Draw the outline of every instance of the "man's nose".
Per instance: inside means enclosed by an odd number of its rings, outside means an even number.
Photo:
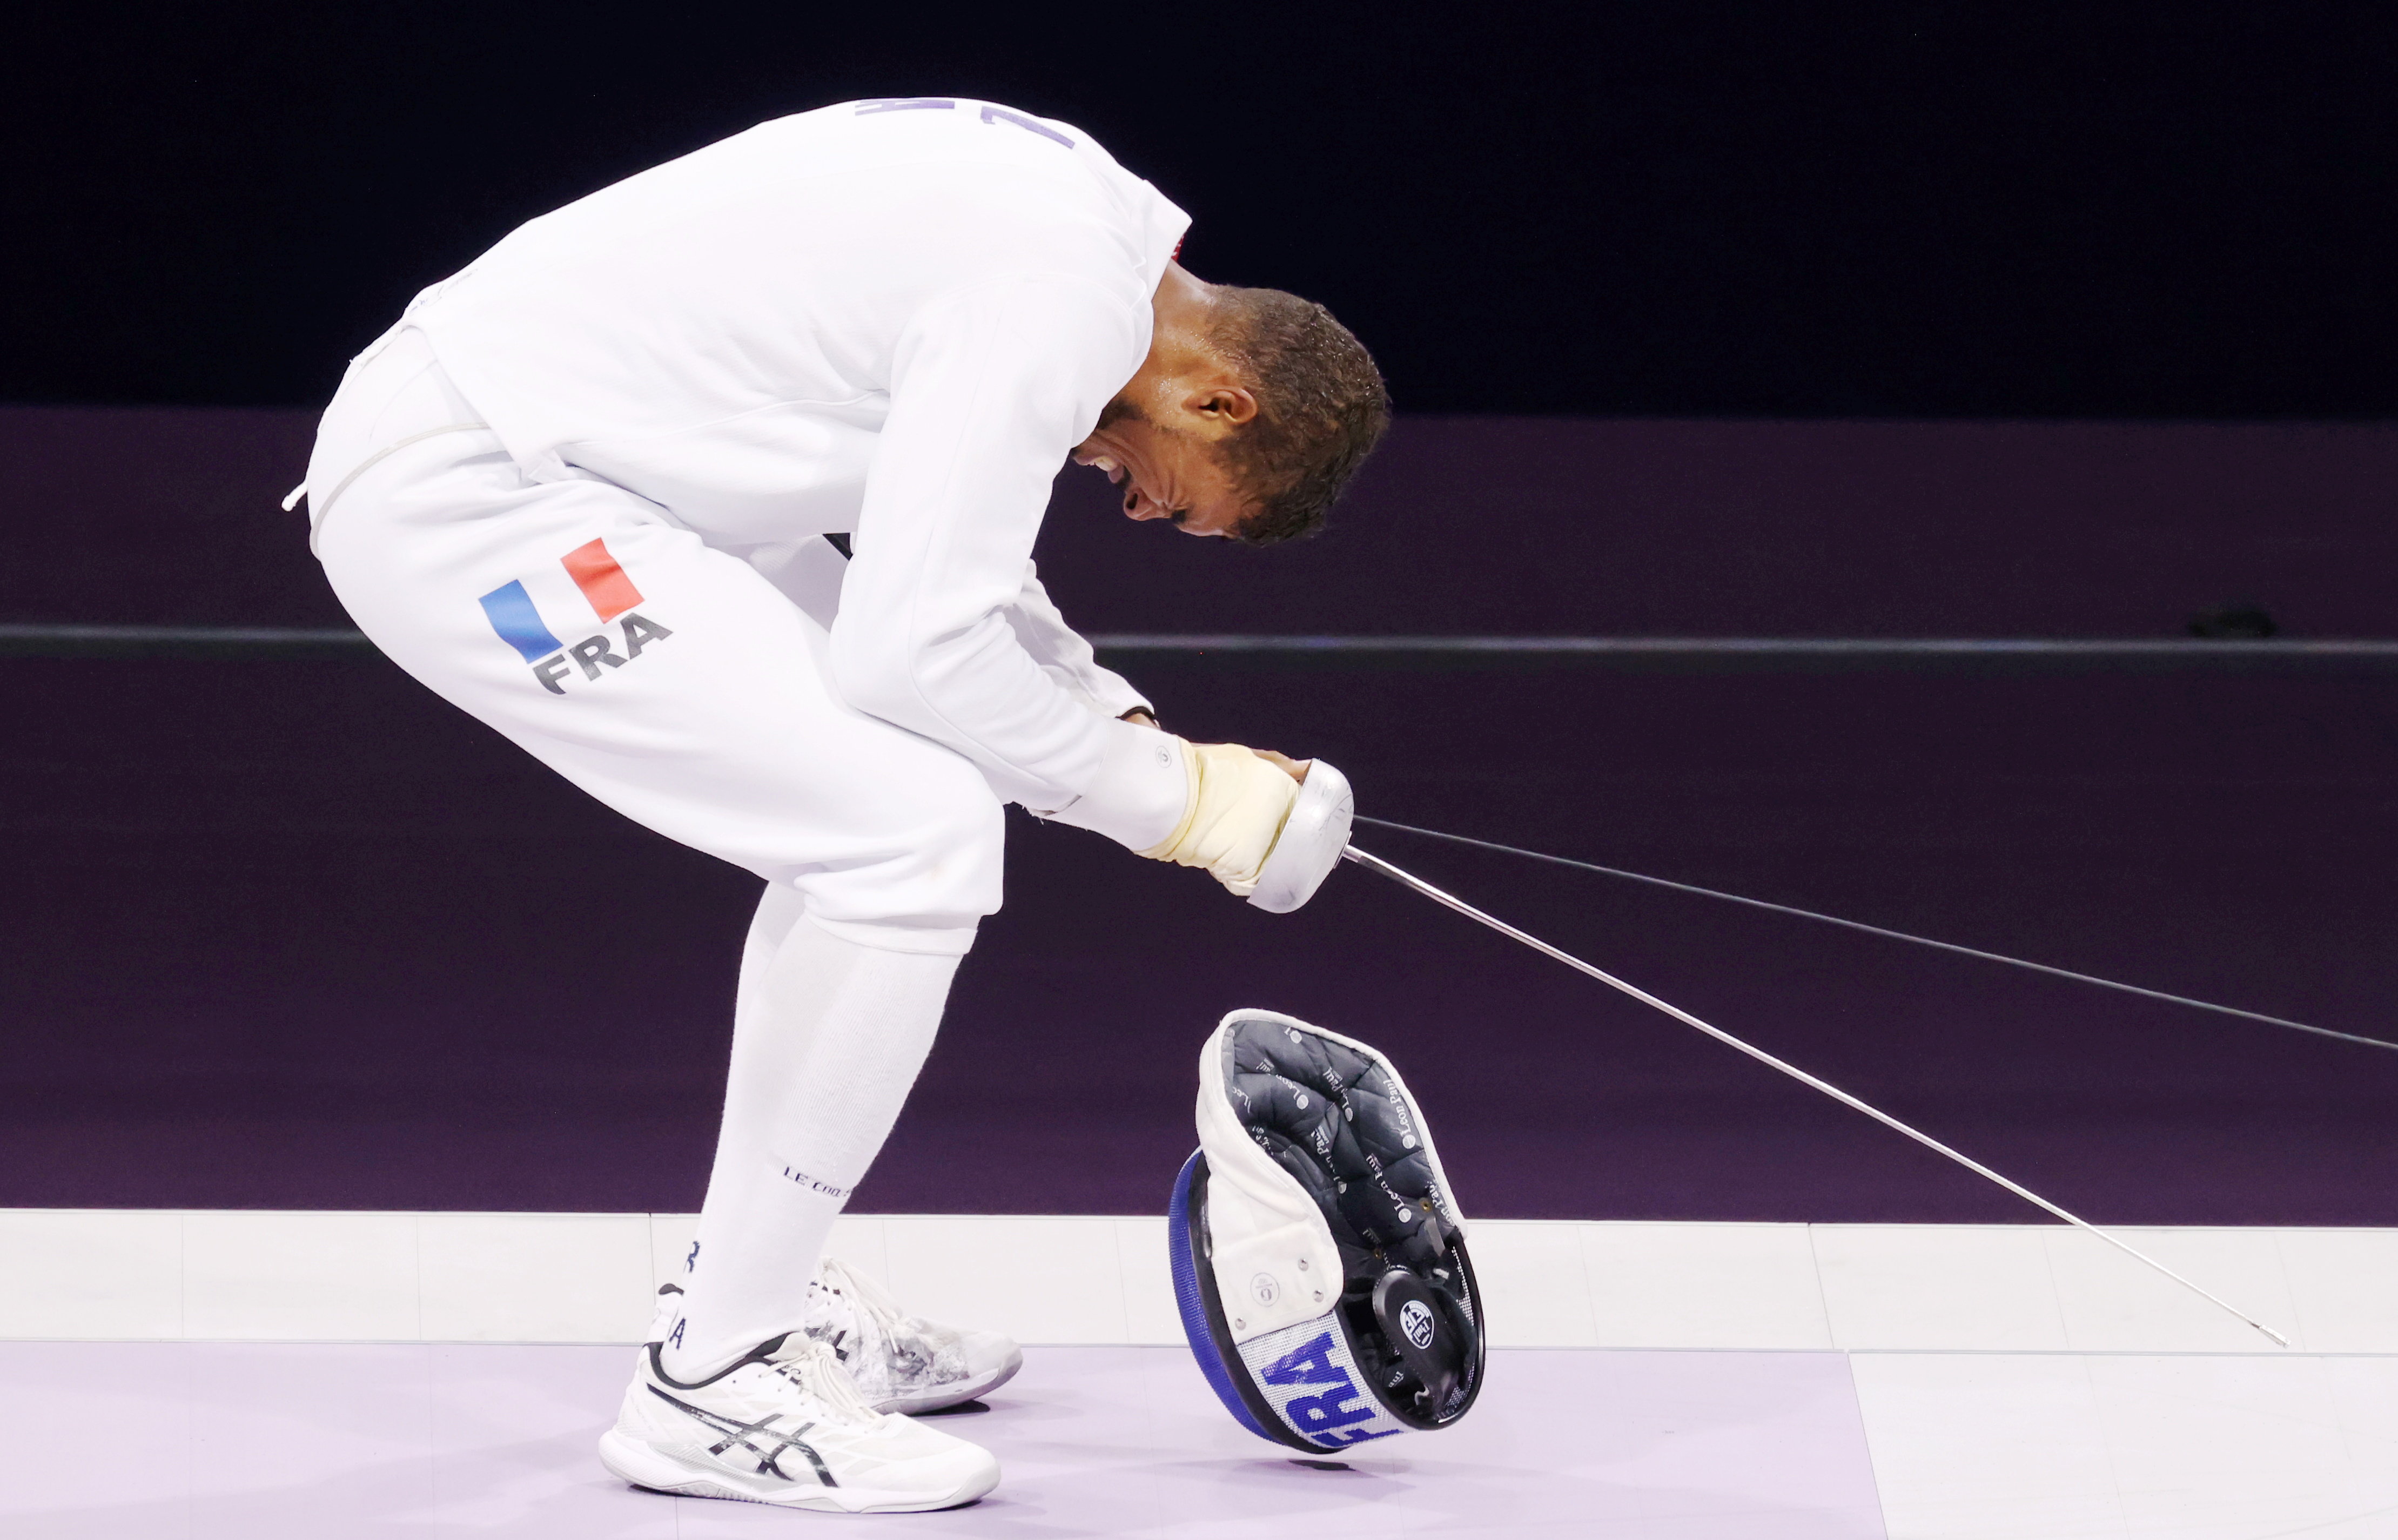
[[[1149,520],[1167,516],[1168,510],[1162,505],[1151,499],[1137,487],[1126,490],[1124,506],[1126,516],[1135,520]]]

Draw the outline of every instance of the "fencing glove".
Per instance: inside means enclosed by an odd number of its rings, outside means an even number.
[[[1304,904],[1339,861],[1350,826],[1354,799],[1345,776],[1323,760],[1310,762],[1303,785],[1273,762],[1238,744],[1194,745],[1159,729],[1114,722],[1100,775],[1084,796],[1040,816],[1104,834],[1142,856],[1206,869],[1234,894],[1271,912],[1287,912]]]
[[[1177,828],[1163,841],[1138,853],[1145,857],[1205,869],[1235,896],[1246,898],[1256,892],[1260,872],[1300,792],[1300,783],[1281,768],[1244,746],[1230,744],[1193,744],[1175,738],[1184,757],[1188,789],[1184,814]]]

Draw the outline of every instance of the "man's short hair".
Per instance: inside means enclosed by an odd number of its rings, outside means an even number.
[[[1209,340],[1236,368],[1259,403],[1259,414],[1223,442],[1222,453],[1258,505],[1232,533],[1246,545],[1263,546],[1312,534],[1321,527],[1333,502],[1389,426],[1391,406],[1383,380],[1367,350],[1321,305],[1277,290],[1229,287],[1217,290]]]

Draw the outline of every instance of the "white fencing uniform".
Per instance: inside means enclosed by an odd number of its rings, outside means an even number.
[[[1147,357],[1154,292],[1188,219],[1074,128],[960,99],[851,103],[766,124],[534,220],[411,305],[400,324],[354,363],[322,425],[308,480],[316,547],[335,590],[366,634],[414,676],[637,822],[756,871],[771,885],[746,960],[728,1114],[691,1287],[686,1366],[725,1361],[791,1320],[825,1228],[882,1139],[929,1041],[950,971],[1001,897],[1002,802],[1062,810],[1138,850],[1167,837],[1184,810],[1184,765],[1159,735],[1115,719],[1145,701],[1062,622],[1029,561],[1053,475]],[[850,561],[819,536],[851,532]]]

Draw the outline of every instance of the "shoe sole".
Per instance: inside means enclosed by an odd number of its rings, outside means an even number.
[[[876,1410],[882,1412],[914,1416],[941,1411],[965,1403],[996,1389],[1013,1378],[1022,1368],[1023,1358],[1020,1347],[1011,1354],[1007,1361],[980,1380],[945,1388],[936,1393],[912,1398],[901,1398],[876,1403]]]
[[[667,1494],[748,1502],[815,1511],[855,1513],[891,1513],[930,1511],[963,1506],[979,1499],[997,1487],[998,1470],[980,1472],[951,1491],[934,1494],[851,1487],[750,1490],[741,1485],[734,1473],[693,1466],[611,1428],[600,1438],[600,1461],[611,1473],[633,1486]]]

